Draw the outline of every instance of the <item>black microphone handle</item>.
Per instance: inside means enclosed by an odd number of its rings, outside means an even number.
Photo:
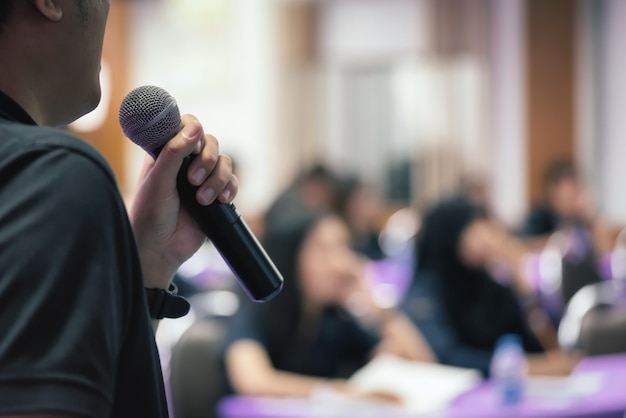
[[[214,245],[234,274],[241,286],[251,299],[258,302],[263,302],[269,300],[281,291],[283,284],[283,278],[275,266],[232,203],[223,203],[216,200],[208,206],[202,206],[197,202],[196,195],[198,187],[190,184],[187,178],[188,167],[196,156],[192,154],[185,158],[177,177],[177,188],[182,205],[191,215]]]

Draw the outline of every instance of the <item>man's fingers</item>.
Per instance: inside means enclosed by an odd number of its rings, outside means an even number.
[[[223,203],[229,203],[234,197],[237,193],[238,189],[238,179],[235,175],[231,175],[231,180],[220,194],[218,199]]]
[[[167,142],[159,154],[154,169],[158,170],[160,176],[164,179],[169,179],[168,182],[176,182],[176,178],[185,157],[193,153],[196,148],[204,141],[204,134],[202,126],[195,117],[186,114],[182,119],[184,127],[174,138]]]
[[[232,160],[227,156],[219,154],[219,144],[216,138],[211,135],[205,135],[202,126],[195,117],[188,115],[183,115],[182,120],[184,126],[182,130],[164,146],[151,170],[154,175],[158,175],[158,180],[155,185],[157,194],[161,191],[168,193],[175,186],[178,173],[185,158],[191,154],[196,154],[192,161],[186,174],[190,184],[198,187],[196,198],[201,205],[208,205],[217,199],[224,203],[231,202],[238,190],[238,181],[232,172]]]
[[[213,172],[220,157],[219,152],[219,145],[217,139],[211,135],[206,134],[202,142],[198,142],[202,145],[199,150],[193,150],[197,154],[190,166],[187,175],[190,183],[196,186],[202,185]]]
[[[199,203],[203,205],[207,205],[211,203],[220,195],[220,201],[225,203],[230,201],[236,195],[238,183],[236,178],[232,173],[232,160],[227,156],[223,155],[219,155],[213,169],[197,191],[196,197]]]

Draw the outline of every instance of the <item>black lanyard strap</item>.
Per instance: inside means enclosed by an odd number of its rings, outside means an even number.
[[[7,95],[0,91],[0,119],[8,120],[30,125],[36,125],[36,123],[28,114],[23,108]]]

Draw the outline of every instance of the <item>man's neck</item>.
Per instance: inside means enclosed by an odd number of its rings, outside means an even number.
[[[0,49],[0,67],[3,71],[0,75],[0,90],[14,101],[39,125],[46,125],[48,122],[41,111],[40,102],[37,92],[37,81],[34,79],[29,81],[29,69],[17,68],[11,64],[12,59],[10,54],[4,55],[4,51]]]
[[[14,101],[11,97],[0,91],[0,118],[3,119],[13,121],[24,124],[31,125],[36,125],[36,123],[21,106]]]

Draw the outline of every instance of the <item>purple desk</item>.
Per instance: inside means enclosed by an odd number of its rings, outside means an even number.
[[[452,418],[501,418],[506,417],[525,418],[529,417],[564,418],[624,418],[626,409],[626,354],[587,358],[580,363],[574,372],[578,377],[585,374],[596,375],[602,379],[602,389],[597,393],[581,399],[562,401],[535,400],[531,399],[513,407],[506,407],[499,404],[496,396],[496,392],[492,382],[485,382],[457,398],[445,416]]]
[[[601,377],[602,389],[598,392],[581,399],[555,402],[546,400],[528,399],[518,405],[510,407],[501,405],[498,401],[495,389],[491,382],[483,382],[475,388],[459,396],[445,413],[437,414],[437,418],[598,418],[625,418],[626,404],[626,354],[614,355],[584,359],[574,372],[576,376],[591,375]],[[279,399],[236,397],[229,397],[222,400],[218,406],[218,417],[223,418],[312,418],[317,417],[348,418],[368,416],[383,418],[374,412],[370,415],[361,411],[329,413],[306,399]],[[390,414],[384,414],[384,418],[404,418],[412,415],[400,412]]]

